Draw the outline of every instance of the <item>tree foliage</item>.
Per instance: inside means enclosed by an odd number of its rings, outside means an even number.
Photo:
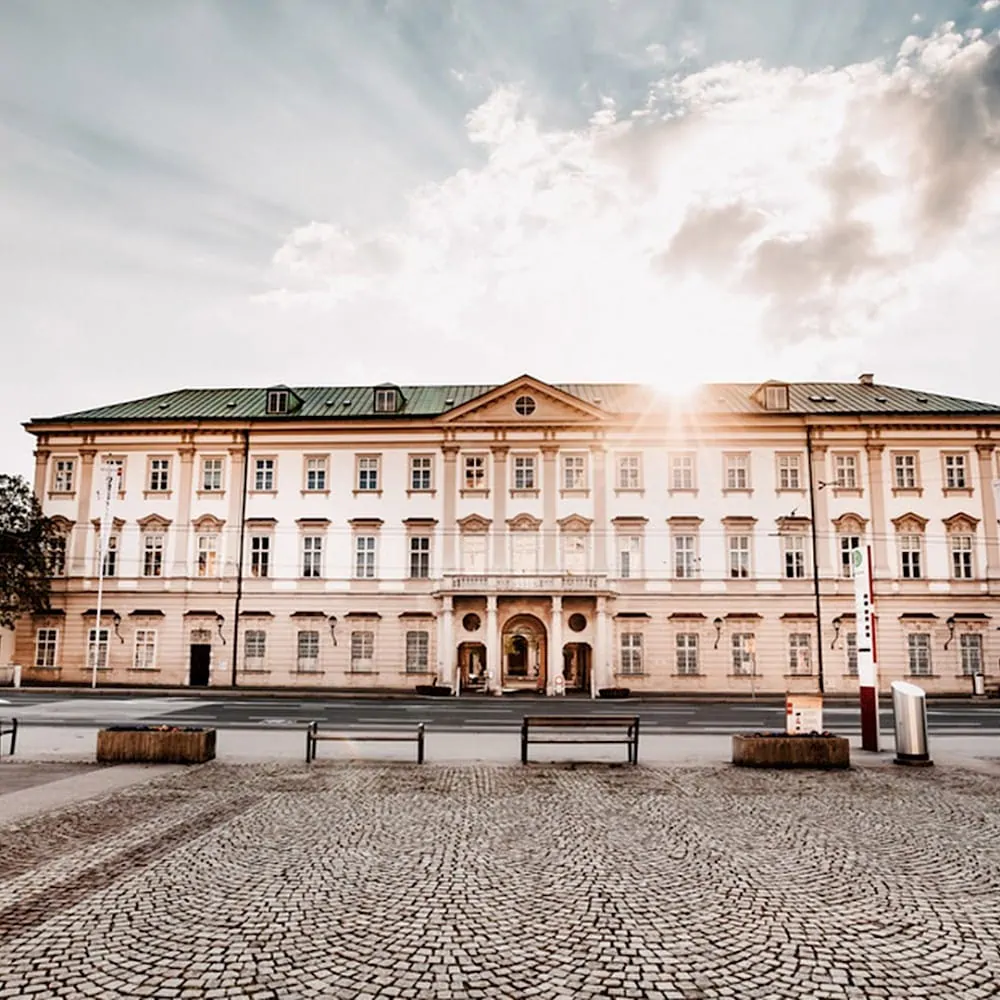
[[[44,516],[40,503],[29,485],[22,477],[0,474],[0,626],[11,627],[22,614],[49,610],[50,577],[49,554],[56,532],[50,519]]]

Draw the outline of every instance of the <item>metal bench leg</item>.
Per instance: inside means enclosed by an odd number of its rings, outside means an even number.
[[[306,732],[306,763],[309,764],[315,759],[316,747],[316,742],[315,737],[317,730],[317,722],[312,722],[307,725]]]
[[[12,723],[10,746],[10,754],[12,757],[15,753],[18,728],[18,722],[17,718],[13,718]]]
[[[528,764],[528,723],[526,719],[522,720],[521,741],[521,760],[522,764]]]
[[[639,740],[639,721],[637,718],[634,724],[633,729],[631,750],[632,752],[632,758],[631,763],[636,766],[638,762]]]
[[[417,747],[417,760],[418,764],[423,764],[425,756],[425,733],[424,724],[418,724]]]

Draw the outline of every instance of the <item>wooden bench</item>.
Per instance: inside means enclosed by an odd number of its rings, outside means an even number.
[[[637,765],[640,717],[636,716],[593,715],[589,716],[527,716],[523,718],[521,732],[521,764],[528,764],[528,744],[614,744],[627,746],[627,763]],[[566,730],[593,731],[583,735],[532,735],[540,730],[557,730],[561,733]]]
[[[16,717],[8,721],[0,720],[0,756],[4,750],[2,745],[4,736],[10,736],[9,755],[13,756],[15,752],[18,727],[18,722]]]
[[[306,764],[310,763],[316,759],[316,744],[320,741],[353,742],[417,742],[417,764],[423,764],[425,755],[425,728],[423,722],[417,725],[415,735],[385,735],[349,733],[325,733],[319,731],[319,723],[314,721],[307,726],[306,737]]]

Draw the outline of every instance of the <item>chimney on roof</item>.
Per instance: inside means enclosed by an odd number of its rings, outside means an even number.
[[[859,385],[872,386],[874,383],[874,373],[864,373],[858,376]]]

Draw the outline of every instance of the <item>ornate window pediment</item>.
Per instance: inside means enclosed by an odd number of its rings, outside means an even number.
[[[224,520],[218,518],[210,514],[203,514],[191,522],[194,528],[199,531],[220,531],[225,524]]]
[[[116,517],[112,519],[112,532],[121,532],[126,522],[121,518]],[[96,531],[100,531],[101,525],[101,518],[93,518],[91,521],[93,527]]]
[[[489,531],[492,521],[477,514],[471,514],[463,518],[458,519],[457,523],[462,533],[484,533]]]
[[[780,533],[801,533],[807,531],[810,525],[810,519],[806,517],[794,516],[784,516],[776,518],[776,524]]]
[[[55,515],[49,519],[53,528],[57,533],[64,534],[68,534],[73,529],[75,522],[61,515]]]
[[[171,525],[171,520],[160,515],[154,513],[138,520],[137,522],[141,529],[145,531],[155,531],[167,529]]]
[[[561,530],[565,532],[571,532],[586,533],[590,531],[593,521],[590,519],[577,514],[573,514],[561,519],[557,522]]]
[[[891,520],[897,531],[904,533],[923,533],[929,520],[913,512],[909,512]]]
[[[837,532],[841,534],[860,535],[864,534],[867,523],[867,519],[856,513],[851,512],[847,512],[832,520],[832,522]]]
[[[964,512],[960,512],[942,520],[948,533],[967,534],[975,533],[979,520]]]
[[[521,513],[510,519],[506,523],[511,531],[538,531],[542,524],[542,520],[527,513]]]

